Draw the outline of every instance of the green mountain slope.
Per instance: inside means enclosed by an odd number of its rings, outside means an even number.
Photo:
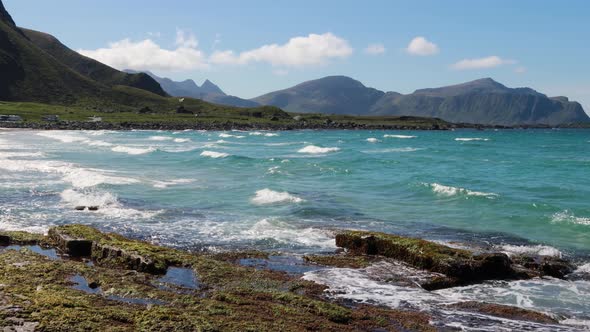
[[[63,64],[77,72],[107,86],[124,85],[146,90],[162,96],[167,95],[160,85],[148,75],[144,73],[130,74],[114,69],[95,60],[84,56],[70,49],[53,36],[42,32],[21,28],[20,30],[27,36],[30,41]]]

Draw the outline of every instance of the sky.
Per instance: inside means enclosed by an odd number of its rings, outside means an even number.
[[[70,0],[2,0],[18,25],[52,34],[72,49],[119,69],[147,70],[176,80],[193,79],[200,85],[206,78],[219,85],[226,93],[245,98],[250,98],[309,80],[331,75],[347,75],[380,90],[410,93],[419,88],[445,86],[489,76],[510,87],[531,87],[550,96],[563,95],[580,102],[590,114],[590,1],[499,0],[491,1],[450,0],[440,1],[349,0],[295,1],[259,0],[249,1],[227,0],[205,1],[173,0],[110,0],[92,1]]]

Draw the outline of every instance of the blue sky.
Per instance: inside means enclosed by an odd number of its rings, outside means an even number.
[[[221,86],[227,93],[248,98],[308,80],[330,75],[347,75],[377,89],[407,93],[419,88],[447,85],[485,77],[491,77],[511,87],[529,86],[549,95],[564,95],[581,102],[590,113],[590,16],[590,1],[583,0],[559,1],[467,1],[289,1],[199,1],[111,0],[91,1],[69,0],[3,0],[18,25],[53,34],[70,47],[119,68],[149,69],[157,74],[177,79],[191,78],[200,83],[207,78]]]

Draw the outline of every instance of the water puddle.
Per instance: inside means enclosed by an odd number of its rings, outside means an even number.
[[[296,256],[269,256],[268,259],[254,258],[239,259],[238,263],[243,266],[253,267],[260,270],[269,270],[285,272],[292,276],[302,275],[307,272],[319,270],[323,268],[306,262],[301,258]]]
[[[23,246],[17,245],[9,245],[11,246],[0,247],[0,251],[11,250],[19,251],[24,248],[30,250],[35,253],[42,255],[52,260],[57,260],[62,258],[60,257],[55,249],[45,249],[38,245],[27,245]]]
[[[101,289],[98,285],[89,284],[86,278],[80,275],[74,275],[68,279],[75,284],[71,287],[74,289],[79,290],[88,294],[100,295],[104,295]],[[132,298],[123,297],[115,295],[109,295],[104,297],[108,298],[107,299],[131,304],[146,305],[162,305],[166,304],[165,302],[160,300],[154,299]]]
[[[178,291],[178,289],[174,289],[174,287],[186,290],[195,290],[199,288],[199,283],[197,277],[192,269],[188,268],[172,267],[168,267],[166,274],[162,277],[155,280],[160,283],[157,287],[164,290],[171,291]]]

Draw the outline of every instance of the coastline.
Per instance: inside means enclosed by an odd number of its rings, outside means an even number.
[[[340,300],[329,296],[329,288],[296,271],[251,262],[271,261],[274,254],[258,251],[210,253],[195,253],[163,247],[80,225],[52,227],[47,236],[22,232],[0,232],[0,301],[5,310],[0,315],[3,326],[32,331],[38,329],[50,331],[65,330],[74,325],[89,330],[101,330],[114,327],[121,331],[143,329],[170,331],[197,330],[255,330],[259,331],[315,329],[341,331],[372,330],[388,330],[436,331],[444,326],[438,311],[425,308],[387,308],[360,302]],[[398,280],[389,280],[393,284],[402,284],[424,274],[442,288],[455,286],[441,282],[441,278],[460,277],[461,264],[451,263],[466,259],[466,266],[472,266],[471,253],[427,241],[380,233],[342,231],[336,237],[337,244],[347,252],[304,257],[310,269],[320,270],[335,267],[357,270],[385,262],[401,264],[405,267]],[[522,327],[547,327],[566,331],[570,326],[559,324],[555,317],[528,309],[475,301],[461,301],[444,305],[445,310],[455,310],[474,319],[497,321]],[[494,259],[486,258],[482,272],[491,273],[508,258],[494,253]],[[516,277],[489,274],[482,279],[509,280]],[[442,274],[440,268],[444,265],[451,269]],[[416,275],[408,275],[406,271],[415,271]],[[474,279],[469,284],[482,282]]]

